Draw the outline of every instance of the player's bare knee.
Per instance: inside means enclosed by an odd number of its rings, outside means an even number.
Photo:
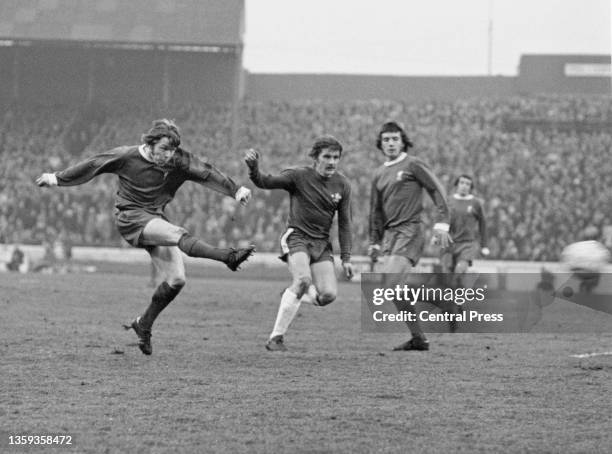
[[[170,286],[176,288],[182,288],[184,287],[186,283],[186,279],[184,275],[185,274],[178,274],[176,275],[170,276],[167,281]]]
[[[312,283],[312,278],[309,276],[301,276],[294,280],[294,286],[295,292],[298,297],[300,297],[307,293],[309,288]]]
[[[332,303],[336,298],[337,296],[335,292],[329,291],[324,291],[318,295],[317,299],[320,306],[325,306]]]

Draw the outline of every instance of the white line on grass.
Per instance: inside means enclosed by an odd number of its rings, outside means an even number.
[[[586,358],[600,356],[605,356],[612,355],[612,351],[607,351],[609,352],[598,352],[590,353],[578,354],[570,355],[571,357],[578,358]]]

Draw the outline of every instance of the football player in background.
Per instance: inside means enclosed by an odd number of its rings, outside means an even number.
[[[610,262],[610,252],[602,243],[598,241],[600,237],[599,229],[593,225],[590,225],[581,232],[581,241],[570,244],[563,249],[561,256],[562,261],[579,281],[579,291],[583,293],[591,293],[599,284],[603,268]]]
[[[313,165],[284,170],[277,176],[261,174],[259,168],[260,153],[251,149],[246,152],[245,161],[249,169],[249,177],[257,187],[264,189],[285,189],[290,195],[290,210],[286,230],[281,238],[281,259],[287,262],[292,276],[292,284],[283,292],[274,326],[266,346],[269,351],[285,351],[284,336],[299,309],[301,302],[310,301],[319,306],[325,306],[336,300],[337,284],[330,239],[330,231],[335,213],[338,212],[338,228],[341,260],[344,274],[349,280],[353,275],[351,260],[352,237],[351,226],[351,188],[348,179],[337,171],[342,152],[342,145],[332,136],[323,136],[315,141],[309,155],[313,160]]]
[[[97,155],[59,172],[43,174],[35,180],[40,187],[61,186],[71,186],[83,184],[100,174],[111,173],[118,176],[119,182],[115,203],[115,222],[122,237],[132,246],[145,249],[149,254],[154,265],[162,274],[163,280],[155,290],[150,304],[141,316],[136,317],[125,329],[133,329],[138,337],[138,346],[145,355],[152,354],[151,331],[155,319],[178,294],[185,285],[185,270],[181,251],[191,257],[206,258],[223,262],[233,271],[253,253],[254,247],[237,249],[231,248],[217,248],[192,235],[183,228],[172,223],[164,214],[164,208],[173,199],[176,192],[185,181],[193,181],[230,197],[244,205],[248,203],[252,193],[249,189],[239,185],[219,171],[205,159],[201,159],[180,147],[181,139],[179,130],[175,123],[166,119],[154,120],[149,131],[142,136],[140,145],[122,146]]]
[[[487,246],[486,225],[482,200],[472,195],[473,185],[473,179],[470,175],[462,174],[455,181],[454,185],[455,193],[449,198],[450,220],[450,235],[453,241],[448,247],[441,249],[440,263],[443,271],[447,276],[452,276],[448,283],[454,289],[462,286],[461,277],[473,263],[476,258],[481,254],[486,257],[490,252]]]
[[[413,146],[405,131],[398,123],[391,121],[382,125],[377,137],[376,146],[385,156],[387,160],[384,164],[375,170],[371,187],[369,226],[370,245],[367,251],[372,261],[376,261],[381,254],[386,256],[383,271],[385,275],[385,287],[390,288],[410,280],[410,273],[421,257],[425,243],[425,238],[421,223],[422,197],[424,189],[429,195],[438,210],[438,219],[433,228],[433,234],[436,241],[441,247],[447,247],[450,241],[449,230],[449,212],[444,189],[427,164],[418,158],[407,153],[408,148]],[[417,319],[406,322],[412,336],[409,340],[397,346],[392,350],[429,350],[429,343]],[[414,306],[408,302],[395,300],[395,305],[399,311],[414,312]]]

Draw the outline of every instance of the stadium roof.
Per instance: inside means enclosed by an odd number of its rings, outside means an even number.
[[[0,5],[0,38],[19,40],[34,40],[139,43],[162,43],[237,46],[242,44],[244,25],[244,0],[1,0]]]

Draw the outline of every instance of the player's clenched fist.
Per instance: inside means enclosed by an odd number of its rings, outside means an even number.
[[[35,182],[38,186],[43,187],[57,186],[57,178],[55,174],[53,173],[44,173],[36,179]]]
[[[246,151],[244,160],[247,165],[251,168],[257,167],[258,166],[259,156],[259,152],[253,149],[250,149]]]

